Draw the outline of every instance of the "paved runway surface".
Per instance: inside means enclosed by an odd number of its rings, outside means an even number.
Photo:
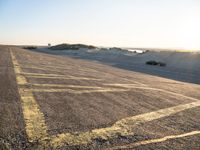
[[[196,149],[200,149],[200,85],[185,83],[140,73],[119,69],[109,66],[83,60],[28,51],[16,47],[6,46],[0,46],[0,145],[0,149],[104,149]]]

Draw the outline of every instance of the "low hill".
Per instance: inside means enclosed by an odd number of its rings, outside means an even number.
[[[53,46],[48,49],[57,50],[78,50],[83,48],[86,49],[84,48],[89,49],[96,49],[97,47],[91,45],[77,44],[58,44],[60,45]]]

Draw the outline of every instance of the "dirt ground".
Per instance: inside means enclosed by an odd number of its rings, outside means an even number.
[[[12,46],[0,46],[0,145],[0,149],[135,149],[139,150],[148,149],[200,149],[200,86],[197,84],[186,83],[141,73],[121,69],[85,60],[71,58],[66,56],[58,56],[25,50]]]

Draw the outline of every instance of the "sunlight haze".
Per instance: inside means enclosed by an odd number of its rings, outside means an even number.
[[[200,49],[200,0],[72,0],[41,0],[0,0],[0,44],[16,44],[21,45],[25,44],[36,45],[41,45],[65,43],[82,43],[100,46],[142,47],[178,48],[191,49]]]

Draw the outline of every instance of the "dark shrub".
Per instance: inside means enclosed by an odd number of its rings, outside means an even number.
[[[151,60],[152,61],[147,61],[146,64],[149,65],[157,65],[159,64],[155,61]]]
[[[31,49],[29,50],[33,49],[37,49],[37,47],[35,46],[27,46],[22,48],[27,49]]]
[[[146,64],[149,65],[157,65],[162,67],[166,66],[166,63],[161,62],[157,62],[153,60],[149,60],[151,61],[147,61]]]
[[[165,67],[166,65],[166,63],[160,62],[158,62],[158,65],[162,67]]]

